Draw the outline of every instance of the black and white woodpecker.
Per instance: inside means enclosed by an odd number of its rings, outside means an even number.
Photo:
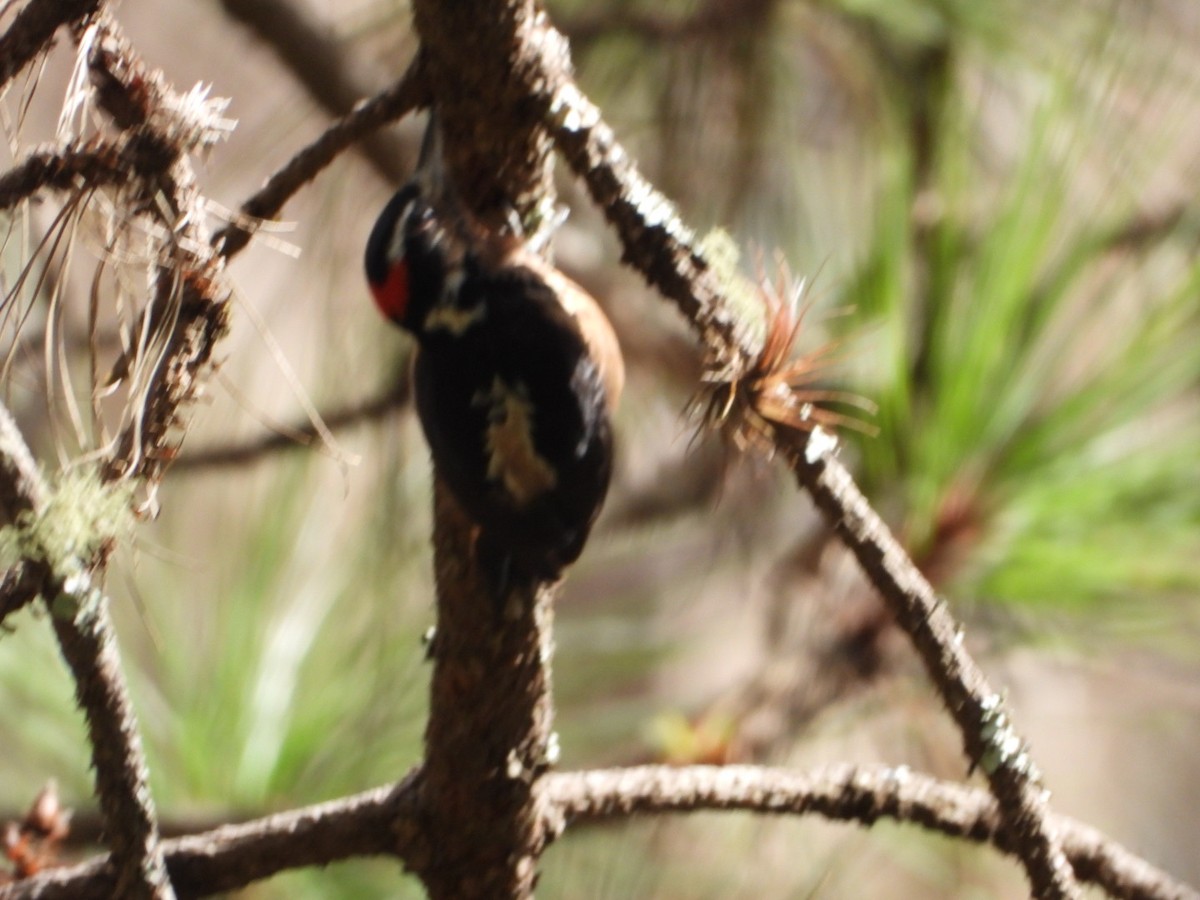
[[[611,416],[624,382],[623,362],[612,327],[591,295],[528,249],[520,238],[487,230],[468,213],[444,170],[436,117],[432,114],[420,162],[412,178],[390,199],[375,224],[365,251],[366,274],[376,304],[384,316],[413,335],[418,345],[413,371],[417,410],[439,475],[477,528],[476,557],[500,601],[511,586],[530,579],[554,580],[579,556],[608,490],[612,458]]]

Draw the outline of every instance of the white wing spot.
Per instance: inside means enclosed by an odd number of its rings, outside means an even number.
[[[424,326],[425,331],[440,330],[445,330],[456,336],[463,334],[470,327],[485,318],[486,311],[482,303],[467,309],[462,309],[449,305],[435,305],[426,316]]]
[[[523,505],[555,486],[557,481],[556,471],[536,452],[532,438],[534,411],[526,390],[519,386],[514,390],[509,387],[497,376],[488,392],[479,392],[474,403],[486,407],[489,422],[486,433],[486,445],[489,479],[502,482],[505,489],[519,505]]]

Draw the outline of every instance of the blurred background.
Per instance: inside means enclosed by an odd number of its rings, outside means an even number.
[[[1060,811],[1087,821],[1182,879],[1200,883],[1200,417],[1200,211],[1194,198],[1200,139],[1200,8],[1187,0],[709,0],[702,2],[555,2],[549,11],[571,40],[580,81],[649,176],[700,232],[723,227],[742,250],[745,274],[780,250],[813,299],[799,350],[839,342],[831,383],[877,402],[876,437],[847,433],[842,454],[867,494],[967,626],[966,641],[1010,703]],[[335,797],[396,779],[420,759],[428,677],[421,636],[432,624],[429,457],[404,392],[410,343],[373,310],[361,274],[361,252],[373,219],[414,158],[421,122],[408,122],[342,158],[286,208],[286,222],[236,260],[233,326],[205,400],[189,409],[181,454],[156,495],[162,512],[123,548],[108,580],[164,823],[183,830]],[[960,742],[905,640],[795,484],[766,459],[738,459],[685,415],[701,366],[680,316],[618,263],[619,247],[566,171],[559,190],[572,215],[555,240],[557,264],[597,295],[618,328],[631,377],[618,419],[619,460],[607,511],[558,603],[555,677],[564,768],[648,761],[905,764],[955,781],[967,777]],[[265,3],[126,0],[115,8],[134,45],[182,91],[205,81],[239,125],[197,170],[216,223],[351,102],[396,78],[414,54],[408,8],[390,0]],[[817,821],[703,814],[573,832],[545,856],[541,895],[549,897],[1024,897],[1020,867],[994,853],[889,823],[865,830]],[[107,257],[96,336],[110,358],[145,291],[145,263],[116,256],[84,215],[69,245],[41,242],[60,209],[48,200],[4,220],[4,396],[49,472],[87,455],[104,437],[70,407],[91,405],[88,298],[98,255]],[[92,802],[83,726],[45,618],[25,610],[0,638],[0,815],[16,819],[51,777],[83,822]],[[74,55],[65,38],[44,67],[10,87],[2,113],[12,159],[54,136]],[[237,895],[258,898],[421,896],[391,861],[357,861],[277,878]],[[314,408],[333,431],[331,439],[299,440]]]

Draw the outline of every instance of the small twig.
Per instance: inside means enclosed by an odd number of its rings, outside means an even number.
[[[351,113],[362,98],[371,92],[372,87],[353,65],[355,54],[350,50],[300,4],[286,0],[221,0],[221,5],[229,15],[253,31],[256,36],[273,50],[283,64],[321,106],[332,116],[342,117]],[[412,151],[397,135],[380,132],[365,135],[356,145],[380,175],[391,182],[399,181],[414,158]]]
[[[0,88],[34,59],[52,39],[58,28],[81,19],[93,13],[100,5],[100,0],[32,0],[17,15],[9,29],[0,39]]]
[[[999,698],[960,643],[958,625],[859,492],[844,469],[826,452],[807,455],[793,447],[780,446],[805,486],[845,540],[914,643],[961,732],[968,758],[986,772],[1011,832],[1023,838],[1019,852],[1035,895],[1044,898],[1070,898],[1077,895],[1074,879],[1049,822],[1042,787],[1023,743],[1013,730]],[[527,80],[530,92],[542,92],[547,124],[572,169],[584,181],[623,243],[623,258],[677,304],[699,332],[713,360],[722,360],[732,371],[741,371],[757,349],[707,268],[693,238],[670,204],[649,186],[592,103],[568,77],[566,41],[548,25],[541,43],[546,49],[542,70]]]
[[[805,772],[756,766],[692,767],[651,766],[548,774],[541,784],[556,834],[568,827],[637,815],[705,810],[735,810],[779,814],[819,814],[829,819],[870,825],[883,818],[912,824],[953,837],[990,843],[1003,852],[1015,855],[1023,839],[1004,826],[995,798],[985,791],[945,782],[901,768],[840,764]],[[1115,897],[1143,900],[1196,900],[1200,895],[1081,822],[1057,815],[1052,821],[1080,878],[1099,885]]]
[[[206,833],[164,841],[161,845],[173,884],[181,896],[196,897],[235,890],[283,871],[310,866],[321,866],[353,857],[392,855],[404,860],[422,843],[416,816],[421,774],[415,770],[395,785],[377,788],[363,793],[234,825],[225,825]],[[37,876],[0,887],[0,900],[107,900],[114,897],[115,879],[106,857],[98,857],[81,865],[45,871]]]
[[[44,190],[54,191],[87,189],[124,183],[162,170],[172,159],[171,151],[154,135],[139,131],[130,134],[127,139],[112,140],[95,138],[56,150],[35,152],[0,177],[0,210],[6,210]]]
[[[400,81],[334,125],[275,174],[242,207],[242,219],[210,239],[187,151],[204,125],[186,117],[197,113],[195,104],[182,104],[160,72],[145,65],[110,15],[100,15],[89,61],[98,104],[118,125],[134,133],[144,133],[169,150],[157,167],[139,173],[155,190],[148,193],[167,202],[149,207],[158,210],[173,237],[172,258],[161,267],[153,310],[170,330],[142,403],[120,435],[104,472],[109,479],[141,475],[153,484],[176,454],[168,435],[178,423],[180,410],[197,396],[216,345],[228,329],[229,291],[223,280],[225,261],[247,244],[257,221],[275,216],[289,197],[330,163],[337,154],[370,131],[412,109],[424,96],[418,64],[414,64]]]
[[[215,236],[213,243],[221,255],[229,259],[246,246],[252,236],[256,221],[275,218],[289,198],[331,163],[339,154],[374,130],[403,116],[428,101],[422,65],[419,56],[394,85],[359,105],[355,110],[330,126],[314,141],[268,178],[263,187],[243,203],[240,211],[243,221],[229,225]]]
[[[306,421],[284,432],[273,432],[247,443],[198,449],[184,453],[172,465],[173,472],[192,471],[248,464],[272,453],[308,446],[308,442],[318,437],[318,431],[311,421]],[[400,377],[392,388],[379,396],[349,407],[322,414],[321,419],[330,431],[336,431],[359,424],[376,421],[407,405],[410,399],[410,384],[407,377]]]

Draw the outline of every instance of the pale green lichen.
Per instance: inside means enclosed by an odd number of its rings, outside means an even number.
[[[94,470],[79,468],[62,473],[42,508],[38,512],[28,511],[20,514],[14,524],[0,528],[0,566],[10,567],[25,559],[47,563],[58,578],[65,579],[77,574],[102,547],[132,530],[134,517],[131,507],[133,486],[127,483],[103,484]]]
[[[705,235],[698,244],[698,249],[718,283],[731,311],[733,320],[738,323],[739,337],[747,348],[760,348],[765,340],[768,327],[768,311],[762,300],[760,286],[748,278],[740,269],[741,253],[735,240],[727,231],[715,227]]]
[[[995,693],[983,699],[981,706],[982,715],[979,733],[983,743],[983,750],[979,760],[979,767],[989,775],[993,775],[1002,767],[1008,767],[1020,776],[1040,786],[1041,774],[1029,753],[1027,746],[1016,732],[1004,708],[1002,699]]]

